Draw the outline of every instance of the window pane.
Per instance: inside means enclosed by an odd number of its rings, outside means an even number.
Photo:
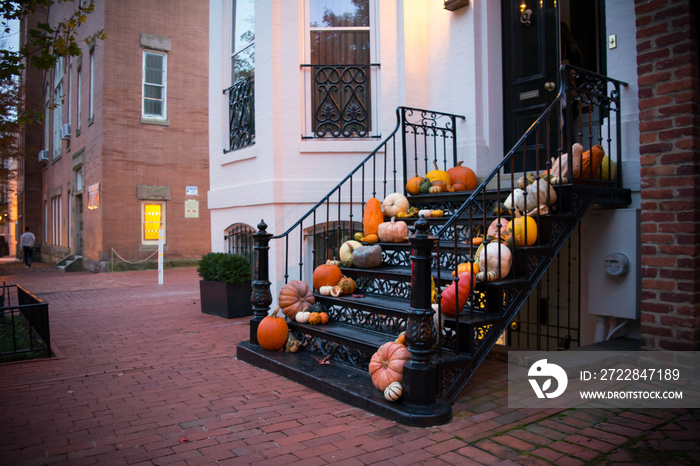
[[[151,69],[163,70],[163,56],[154,54],[146,53],[146,68]]]
[[[327,31],[321,32],[311,32],[311,64],[370,64],[370,54],[369,31],[335,31],[333,32]]]
[[[163,88],[161,87],[150,85],[145,85],[144,88],[144,93],[146,98],[149,99],[158,99],[162,100],[163,90]]]
[[[254,0],[236,0],[233,15],[234,15],[233,22],[234,26],[233,39],[233,52],[236,53],[254,41],[255,31]]]
[[[369,0],[311,0],[310,10],[310,27],[369,27]]]
[[[145,79],[147,83],[156,84],[163,84],[163,75],[162,71],[158,70],[146,69],[146,77]]]
[[[248,77],[254,73],[254,44],[234,56],[232,62],[233,69],[232,70],[233,82],[235,83],[239,79]]]
[[[144,207],[144,240],[158,240],[158,232],[161,222],[161,204],[146,204]]]
[[[148,115],[155,115],[162,116],[162,110],[163,106],[162,101],[152,100],[144,100],[144,113]]]

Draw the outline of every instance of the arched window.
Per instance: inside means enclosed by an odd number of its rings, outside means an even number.
[[[254,241],[252,235],[256,232],[256,228],[243,223],[238,223],[230,226],[224,232],[225,247],[227,252],[231,254],[239,254],[245,256],[254,265]]]

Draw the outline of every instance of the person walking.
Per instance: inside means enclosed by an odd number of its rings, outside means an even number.
[[[32,254],[32,250],[35,240],[35,235],[29,231],[29,227],[25,227],[25,232],[21,235],[20,240],[20,245],[22,249],[24,261],[27,268],[31,267]]]

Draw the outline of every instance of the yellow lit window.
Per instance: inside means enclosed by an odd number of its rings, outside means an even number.
[[[144,203],[143,220],[143,238],[144,242],[158,241],[159,230],[163,224],[163,217],[162,213],[163,205],[159,203],[152,204],[150,203]]]

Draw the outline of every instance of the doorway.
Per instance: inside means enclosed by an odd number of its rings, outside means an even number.
[[[74,208],[73,223],[73,255],[83,255],[83,201],[82,194],[76,194],[74,198],[74,203],[73,210]]]
[[[504,116],[503,120],[504,148],[507,153],[520,139],[530,126],[556,98],[560,83],[559,68],[562,63],[568,63],[605,75],[605,55],[604,0],[579,1],[567,0],[501,0],[503,87]],[[547,160],[558,154],[548,153],[543,144],[534,137],[527,141],[526,160],[523,160],[523,154],[515,154],[515,171],[543,169]],[[550,145],[550,151],[557,151],[559,124],[551,124],[549,131],[549,140],[557,142]]]

